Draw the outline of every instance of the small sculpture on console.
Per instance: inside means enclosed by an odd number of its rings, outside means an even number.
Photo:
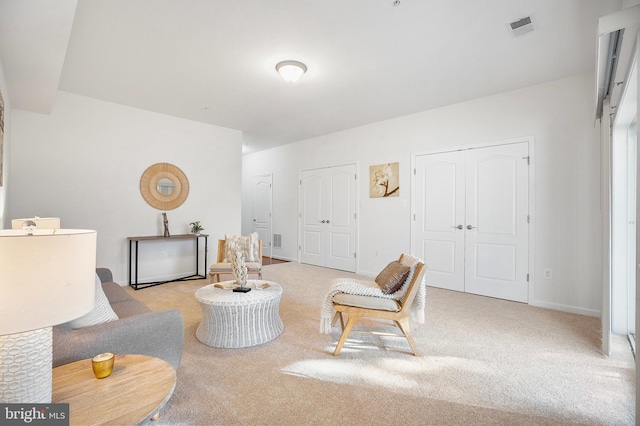
[[[164,237],[170,237],[168,222],[166,211],[162,213],[163,218],[164,230]]]
[[[232,272],[236,280],[240,287],[237,287],[232,290],[235,292],[241,292],[245,293],[251,291],[251,288],[246,286],[247,282],[248,274],[248,269],[245,263],[244,257],[242,252],[237,246],[233,248],[232,261]]]

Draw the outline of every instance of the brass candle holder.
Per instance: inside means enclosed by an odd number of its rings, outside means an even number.
[[[112,372],[114,364],[114,353],[102,353],[92,358],[92,366],[94,374],[97,379],[101,379],[109,376]]]

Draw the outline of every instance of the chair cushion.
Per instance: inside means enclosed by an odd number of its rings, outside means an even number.
[[[118,320],[118,317],[112,308],[103,289],[99,276],[96,273],[94,287],[95,285],[95,306],[91,311],[84,315],[67,323],[71,329],[78,329],[94,325],[106,323],[111,321]]]
[[[258,233],[254,232],[246,236],[229,235],[225,233],[225,240],[223,262],[229,262],[233,259],[232,252],[234,245],[242,251],[245,261],[250,262],[256,262],[260,261],[259,256],[259,249],[258,245],[259,237]]]
[[[363,308],[367,309],[386,310],[384,311],[398,312],[401,307],[396,300],[372,296],[352,295],[345,293],[338,293],[332,297],[333,302],[338,304]]]
[[[221,263],[212,264],[210,268],[210,273],[221,272],[227,272],[231,273],[232,267],[230,262],[223,262]],[[246,262],[245,265],[249,268],[249,273],[256,272],[260,272],[262,265],[258,262]]]
[[[404,265],[397,261],[393,261],[386,266],[378,275],[375,280],[385,294],[391,294],[397,291],[402,285],[408,277],[410,270],[409,266]]]

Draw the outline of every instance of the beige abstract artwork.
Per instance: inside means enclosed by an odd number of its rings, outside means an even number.
[[[378,165],[370,166],[370,198],[389,197],[399,197],[399,162],[394,163],[390,163]]]

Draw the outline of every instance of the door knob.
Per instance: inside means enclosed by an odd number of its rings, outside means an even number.
[[[477,228],[471,225],[467,225],[467,229],[470,230],[475,228]]]
[[[326,223],[330,223],[330,220],[326,220]]]
[[[453,228],[462,229],[463,229],[463,225],[461,224],[459,225],[452,225]]]
[[[321,220],[321,223],[325,223],[326,221],[325,220]]]

